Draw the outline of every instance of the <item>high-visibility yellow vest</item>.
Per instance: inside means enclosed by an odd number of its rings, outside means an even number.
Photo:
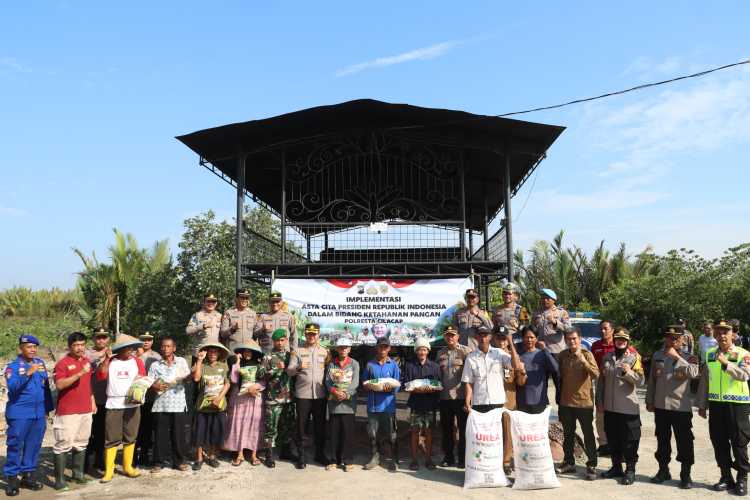
[[[718,353],[718,348],[711,348],[706,353],[706,365],[708,372],[709,382],[708,401],[750,404],[750,388],[747,381],[742,381],[732,378],[726,371],[722,369],[722,364],[716,360]],[[738,365],[747,364],[750,352],[736,346],[731,348],[728,352],[724,354],[729,363],[740,364]]]

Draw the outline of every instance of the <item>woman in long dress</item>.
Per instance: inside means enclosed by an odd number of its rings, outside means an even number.
[[[265,385],[260,381],[256,381],[256,374],[263,352],[257,344],[240,344],[234,348],[236,359],[232,366],[230,374],[231,386],[229,396],[229,404],[227,417],[228,425],[228,430],[223,448],[237,453],[232,462],[232,466],[240,466],[245,458],[244,450],[250,450],[250,462],[254,467],[261,463],[257,456],[257,452],[260,446],[263,433],[263,416],[262,391]]]

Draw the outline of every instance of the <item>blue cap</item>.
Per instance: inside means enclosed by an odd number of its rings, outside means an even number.
[[[19,344],[30,343],[36,345],[40,345],[40,341],[34,336],[30,334],[22,334],[19,338]]]
[[[546,296],[556,301],[557,301],[557,297],[556,293],[552,290],[547,288],[542,288],[541,291],[542,295]]]

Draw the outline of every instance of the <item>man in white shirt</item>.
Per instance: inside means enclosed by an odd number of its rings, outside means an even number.
[[[699,360],[700,364],[705,364],[706,356],[707,351],[718,346],[717,340],[713,337],[713,324],[709,321],[705,321],[702,327],[702,333],[699,339]]]
[[[466,357],[461,380],[465,385],[465,403],[464,408],[467,413],[472,409],[483,413],[496,408],[500,408],[505,404],[506,398],[504,388],[504,377],[505,369],[511,369],[513,365],[512,357],[501,350],[490,345],[491,330],[481,325],[476,331],[477,349],[473,351]]]

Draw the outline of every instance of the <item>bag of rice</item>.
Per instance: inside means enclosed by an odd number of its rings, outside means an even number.
[[[385,384],[388,384],[392,388],[396,387],[397,388],[401,386],[400,382],[398,380],[391,378],[377,378],[365,381],[363,385],[368,386],[371,390],[378,391],[382,391]]]
[[[249,393],[250,388],[257,384],[256,377],[258,366],[256,365],[248,365],[239,369],[240,377],[240,387],[238,395],[244,395]]]
[[[426,379],[416,379],[406,383],[404,387],[405,391],[410,392],[417,388],[430,388],[435,391],[442,391],[443,387],[440,380]]]
[[[503,449],[502,416],[505,410],[498,408],[485,413],[471,411],[468,417],[466,427],[465,472],[464,489],[502,487],[509,485],[503,469]]]
[[[549,425],[549,407],[543,413],[534,415],[518,411],[511,411],[511,433],[513,444],[514,461],[516,474],[513,489],[526,490],[535,489],[554,488],[561,487],[555,473],[548,435]]]
[[[154,382],[153,378],[146,376],[141,376],[134,379],[126,394],[125,399],[125,404],[133,404],[140,405],[145,402],[147,393],[149,389]]]

